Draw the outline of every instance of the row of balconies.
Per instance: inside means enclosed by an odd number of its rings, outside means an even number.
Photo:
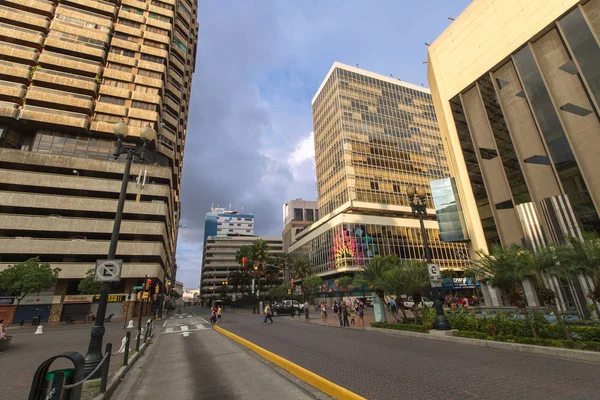
[[[47,17],[53,17],[55,10],[55,5],[53,2],[44,0],[3,0],[3,3],[10,7],[12,7],[20,9]]]
[[[7,21],[12,25],[27,28],[41,32],[47,32],[50,25],[50,19],[45,16],[23,11],[15,8],[0,5],[0,20]]]
[[[33,65],[37,64],[40,53],[39,51],[33,48],[9,43],[0,41],[0,53],[4,59],[24,63],[29,65]]]
[[[143,278],[147,275],[148,278],[156,278],[160,280],[164,280],[164,275],[163,268],[160,263],[154,263],[150,262],[144,263],[124,262],[121,273],[121,279],[132,278]],[[51,265],[60,269],[58,279],[80,279],[84,278],[87,271],[95,268],[95,263],[56,262],[52,262]],[[13,264],[11,261],[7,263],[0,263],[0,270],[2,270]]]
[[[11,42],[13,43],[35,48],[41,50],[46,36],[41,32],[4,23],[0,23],[0,40]]]
[[[32,81],[37,85],[74,92],[91,96],[96,96],[98,88],[98,83],[97,79],[48,69],[46,68],[40,68],[35,70],[32,77]]]
[[[110,241],[96,240],[56,239],[39,239],[28,237],[20,238],[0,238],[0,254],[17,254],[37,256],[51,255],[78,256],[84,255],[89,256],[97,255],[97,258],[105,257],[108,252]],[[162,243],[158,242],[120,241],[119,240],[116,253],[121,256],[127,256],[135,258],[144,257],[152,257],[159,258],[165,266],[167,263],[167,257]]]

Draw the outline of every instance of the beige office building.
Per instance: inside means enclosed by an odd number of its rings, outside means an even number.
[[[430,183],[449,178],[449,172],[429,90],[420,86],[335,62],[312,101],[314,131],[317,187],[320,219],[297,235],[297,241],[290,246],[291,256],[308,258],[313,273],[323,276],[325,283],[324,292],[337,291],[335,280],[342,274],[353,273],[375,256],[397,255],[404,259],[425,259],[425,253],[418,219],[411,209],[406,189],[410,186],[426,189],[427,212],[424,222],[434,261],[444,268],[463,270],[469,261],[468,238],[452,242],[441,240]]]
[[[128,143],[138,142],[141,128],[149,124],[157,133],[156,149],[148,153],[145,164],[133,164],[117,255],[124,260],[123,279],[111,289],[111,293],[126,293],[147,275],[163,287],[167,280],[174,280],[176,271],[175,254],[180,207],[179,197],[192,77],[194,71],[198,32],[196,0],[54,0],[3,0],[0,5],[0,268],[36,256],[61,270],[55,295],[76,295],[79,281],[97,260],[107,255],[124,165],[112,158],[115,140],[112,126],[122,118],[129,126]],[[60,318],[61,310],[54,310],[51,319]]]
[[[449,156],[451,174],[457,178],[459,192],[465,211],[466,226],[475,249],[485,249],[493,243],[522,243],[533,249],[549,243],[563,243],[568,236],[580,236],[582,231],[600,231],[600,134],[599,109],[600,99],[600,0],[474,0],[429,48],[428,74],[437,116]],[[563,287],[559,294],[562,306],[582,309],[586,300],[573,295],[577,287]],[[581,281],[574,285],[588,286]]]
[[[204,304],[212,298],[223,298],[223,286],[231,299],[234,295],[239,300],[242,296],[242,287],[243,285],[246,293],[250,292],[250,278],[242,284],[241,282],[235,283],[228,280],[231,272],[241,271],[242,267],[235,259],[237,251],[244,246],[250,246],[255,241],[260,239],[266,241],[269,248],[268,254],[273,257],[282,253],[282,237],[231,236],[223,236],[208,236],[204,245],[201,277],[200,286],[200,296],[201,300]],[[253,261],[249,260],[245,270],[252,271]],[[280,270],[277,274],[280,278],[277,283],[281,285],[284,273]],[[262,288],[266,291],[266,286]],[[257,284],[256,289],[259,289]]]

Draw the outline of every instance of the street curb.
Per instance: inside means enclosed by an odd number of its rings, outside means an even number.
[[[502,342],[479,339],[466,338],[451,336],[404,331],[380,328],[369,327],[365,327],[365,331],[370,331],[392,336],[397,336],[426,339],[480,347],[531,354],[547,356],[574,361],[580,361],[594,363],[600,363],[600,352],[567,349],[542,346]]]
[[[296,364],[261,347],[253,343],[218,326],[213,326],[213,329],[248,348],[262,357],[292,374],[308,384],[329,395],[337,399],[360,400],[366,400],[365,398],[322,377]]]
[[[140,350],[128,361],[128,365],[121,367],[113,377],[108,383],[105,393],[99,395],[93,398],[93,400],[101,400],[110,399],[112,395],[118,387],[123,380],[126,374],[129,370],[137,361],[144,353],[149,346],[154,343],[150,339],[147,343],[143,343],[140,347]],[[154,333],[150,338],[154,337]]]

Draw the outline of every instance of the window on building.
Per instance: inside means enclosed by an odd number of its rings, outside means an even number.
[[[135,56],[135,52],[134,51],[120,48],[119,47],[111,46],[110,51],[110,53],[124,56],[133,58]]]
[[[379,190],[379,187],[378,182],[370,182],[370,186],[372,190]]]
[[[135,91],[143,93],[146,93],[158,95],[160,90],[159,89],[159,88],[150,87],[142,85],[136,84],[134,88],[134,92]]]
[[[157,0],[152,0],[151,4],[158,7],[169,10],[173,9],[171,8],[173,7],[169,4],[167,4]]]
[[[170,22],[170,18],[169,17],[154,13],[150,12],[152,13],[149,13],[149,18],[156,19],[165,22],[169,23]]]
[[[108,86],[126,89],[129,87],[129,83],[112,79],[104,78],[103,83],[103,84]]]
[[[146,27],[146,31],[148,31],[154,33],[165,35],[169,35],[169,31],[159,28],[153,26],[147,25]]]
[[[152,79],[162,79],[162,73],[143,69],[139,69],[138,71],[138,75],[154,78]]]
[[[125,103],[125,99],[112,96],[101,95],[98,101],[100,102],[119,105],[124,105]]]
[[[135,42],[136,43],[138,42],[138,38],[134,36],[129,35],[121,32],[115,32],[114,34],[114,38],[131,42]]]
[[[157,111],[157,105],[155,104],[139,101],[133,101],[131,107],[134,108],[146,110],[151,111]]]
[[[314,217],[313,210],[311,209],[306,209],[306,220],[309,221],[314,221]]]
[[[182,52],[186,53],[187,52],[187,48],[185,44],[181,40],[176,37],[173,38],[173,42]]]
[[[107,64],[107,68],[114,69],[119,71],[131,73],[132,69],[132,67],[130,66],[119,64],[112,62],[108,62]]]
[[[165,59],[161,57],[151,55],[142,53],[140,57],[141,61],[142,60],[165,65],[164,64],[165,62]]]
[[[126,5],[122,5],[121,8],[121,10],[128,12],[133,13],[137,15],[143,15],[143,10],[133,7]]]
[[[296,221],[302,221],[303,219],[303,209],[301,208],[294,208],[294,216],[293,220]]]
[[[166,44],[146,39],[145,41],[144,39],[144,45],[149,46],[151,47],[165,50],[167,47],[167,45]]]
[[[118,23],[123,25],[126,26],[135,28],[140,29],[141,27],[141,23],[122,18],[119,18]]]

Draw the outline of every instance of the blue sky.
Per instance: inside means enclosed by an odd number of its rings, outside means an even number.
[[[242,0],[200,0],[199,5],[199,39],[185,151],[181,199],[182,216],[177,255],[179,269],[177,278],[190,288],[198,287],[201,267],[204,216],[212,203],[255,213],[257,235],[281,236],[282,227],[282,203],[295,198],[316,199],[312,131],[311,100],[334,61],[338,61],[419,85],[427,86],[426,71],[427,47],[451,22],[447,17],[457,17],[470,0]]]

